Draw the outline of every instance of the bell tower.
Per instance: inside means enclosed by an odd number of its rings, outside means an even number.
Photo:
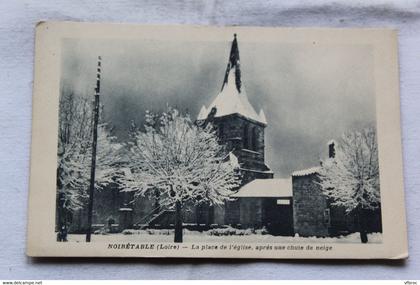
[[[265,115],[262,108],[258,114],[249,102],[241,76],[241,69],[237,35],[234,34],[229,57],[222,85],[220,92],[209,106],[208,108],[202,107],[197,119],[199,121],[210,121],[217,129],[220,143],[225,144],[229,152],[230,151],[237,157],[242,175],[242,184],[245,184],[257,178],[273,178],[273,173],[265,163],[265,138],[264,134],[267,123]]]

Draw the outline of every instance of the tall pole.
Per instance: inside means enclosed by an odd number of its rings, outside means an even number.
[[[94,196],[95,180],[96,159],[97,141],[97,128],[99,116],[99,98],[100,90],[101,68],[101,56],[98,56],[97,75],[96,85],[94,98],[93,115],[93,130],[92,153],[91,165],[90,184],[89,192],[88,213],[88,227],[86,235],[86,242],[90,242],[91,240],[92,225],[93,205]]]

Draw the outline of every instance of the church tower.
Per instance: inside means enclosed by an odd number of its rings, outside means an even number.
[[[273,178],[273,173],[265,163],[265,156],[264,133],[267,122],[262,108],[258,114],[249,102],[241,76],[240,61],[238,43],[236,33],[233,40],[225,74],[220,92],[211,104],[207,108],[203,106],[198,116],[197,120],[202,121],[210,121],[217,129],[219,139],[221,144],[225,144],[229,150],[237,157],[239,163],[242,176],[242,185],[243,185],[257,178],[261,179],[266,178]]]

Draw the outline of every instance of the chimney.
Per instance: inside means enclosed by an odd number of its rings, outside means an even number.
[[[336,141],[332,140],[328,142],[328,157],[331,158],[335,158],[335,142]]]

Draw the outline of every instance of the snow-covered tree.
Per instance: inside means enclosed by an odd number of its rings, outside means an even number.
[[[367,242],[367,238],[364,213],[369,210],[374,210],[380,207],[380,194],[379,173],[378,150],[376,133],[374,127],[370,127],[361,130],[345,133],[337,143],[336,147],[335,158],[330,158],[323,161],[321,170],[319,171],[320,179],[320,184],[325,195],[330,198],[331,205],[336,206],[344,207],[347,213],[356,215],[359,222],[361,240],[363,243]]]
[[[88,171],[89,157],[88,158],[91,136],[91,106],[86,98],[76,96],[72,93],[63,92],[59,104],[58,154],[57,167],[57,191],[59,198],[60,208],[71,212],[82,207],[87,196],[86,187]]]
[[[239,176],[236,165],[229,160],[230,156],[225,150],[224,146],[219,145],[217,136],[211,125],[204,127],[194,124],[188,115],[181,115],[177,110],[170,108],[160,116],[147,112],[144,131],[138,131],[130,149],[132,176],[125,181],[127,191],[135,191],[135,196],[142,196],[158,192],[161,205],[171,209],[175,209],[176,217],[174,242],[182,242],[182,219],[181,208],[185,203],[190,202],[194,204],[206,202],[212,205],[222,204],[233,192],[239,184]]]
[[[87,98],[74,95],[73,93],[63,92],[61,99],[60,97],[59,116],[57,174],[57,208],[59,229],[66,225],[67,221],[66,215],[84,207],[87,203],[91,164],[92,144],[92,105]],[[115,138],[110,135],[105,124],[101,124],[98,128],[97,155],[96,163],[95,184],[95,189],[101,189],[113,181],[117,172],[118,152],[121,146],[115,142]]]

